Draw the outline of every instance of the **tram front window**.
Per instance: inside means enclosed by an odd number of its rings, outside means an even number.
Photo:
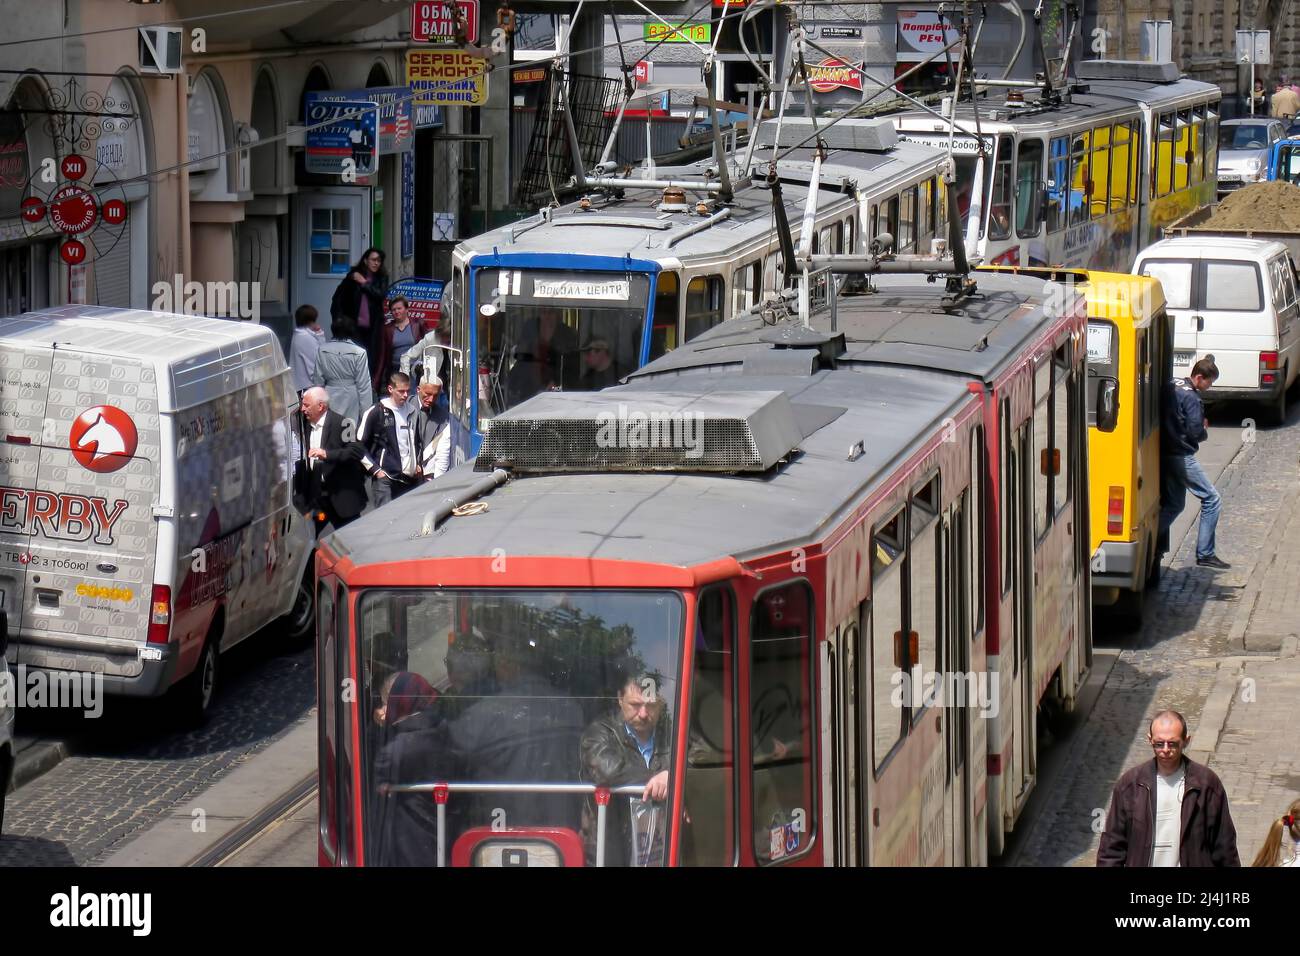
[[[519,269],[482,269],[477,270],[477,356],[480,378],[480,419],[490,418],[546,390],[596,390],[613,384],[637,369],[647,313],[649,278],[644,273],[566,272]]]
[[[368,865],[437,865],[438,817],[432,792],[393,791],[394,786],[448,784],[442,844],[446,862],[478,866],[595,864],[599,818],[594,787],[612,787],[604,825],[604,865],[659,865],[664,862],[668,822],[666,785],[671,768],[683,616],[682,598],[673,592],[371,590],[361,596],[358,618],[359,697],[364,715],[366,851]]]

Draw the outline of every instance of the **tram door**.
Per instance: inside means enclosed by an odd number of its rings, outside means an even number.
[[[1034,550],[1033,503],[1034,485],[1030,468],[1038,463],[1032,461],[1029,423],[1025,423],[1017,434],[1016,445],[1018,456],[1017,484],[1019,492],[1016,508],[1016,533],[1013,547],[1016,557],[1016,574],[1014,586],[1016,598],[1015,691],[1017,695],[1016,740],[1014,744],[1016,772],[1014,778],[1017,796],[1025,792],[1033,778],[1035,755],[1035,686],[1033,666]]]
[[[1012,644],[1011,715],[1012,737],[1008,773],[1003,786],[1009,785],[1004,793],[1009,799],[1004,802],[1003,811],[1006,819],[1013,819],[1015,811],[1014,799],[1019,792],[1024,773],[1022,742],[1025,735],[1025,716],[1020,688],[1027,680],[1023,661],[1026,642],[1026,621],[1022,610],[1025,600],[1025,580],[1026,550],[1024,542],[1028,535],[1026,468],[1027,425],[1017,431],[1013,440],[1008,471],[1008,485],[1005,505],[1011,518],[1010,537],[1008,544],[1011,559],[1012,607]]]
[[[865,796],[858,793],[860,748],[858,744],[858,679],[857,668],[859,629],[857,621],[853,620],[841,626],[823,647],[822,666],[822,683],[825,690],[822,701],[822,724],[831,733],[827,754],[831,762],[829,805],[825,810],[833,826],[834,865],[859,866],[869,859],[864,850],[865,829],[861,824],[860,808],[866,803]]]
[[[942,565],[945,569],[943,632],[943,662],[940,673],[945,682],[945,733],[947,796],[945,806],[945,859],[950,866],[969,866],[967,831],[970,802],[967,762],[971,710],[976,704],[975,689],[966,678],[970,672],[967,635],[969,610],[964,599],[968,593],[964,552],[960,536],[964,525],[964,509],[959,505],[953,510],[951,522],[945,522],[942,538]]]

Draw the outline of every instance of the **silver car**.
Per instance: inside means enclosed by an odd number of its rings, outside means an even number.
[[[1217,173],[1219,196],[1242,186],[1267,179],[1269,155],[1272,146],[1284,136],[1284,123],[1280,120],[1256,117],[1229,120],[1222,123],[1219,130],[1219,148]]]

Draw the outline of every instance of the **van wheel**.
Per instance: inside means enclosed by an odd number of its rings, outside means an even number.
[[[281,619],[286,637],[292,642],[301,641],[314,634],[315,616],[315,587],[314,570],[310,561],[307,568],[299,583],[294,605],[290,612]]]
[[[179,693],[177,701],[180,719],[187,724],[195,726],[201,725],[207,719],[212,701],[215,699],[219,673],[219,634],[215,629],[207,638],[199,661],[193,673],[186,678],[178,689]]]

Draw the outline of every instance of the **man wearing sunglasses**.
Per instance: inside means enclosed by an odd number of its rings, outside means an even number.
[[[1192,761],[1183,753],[1190,741],[1185,718],[1177,711],[1165,710],[1154,716],[1147,735],[1155,758],[1127,771],[1115,786],[1097,856],[1097,866],[1138,867],[1240,867],[1235,832],[1224,787],[1217,775],[1207,767]]]

